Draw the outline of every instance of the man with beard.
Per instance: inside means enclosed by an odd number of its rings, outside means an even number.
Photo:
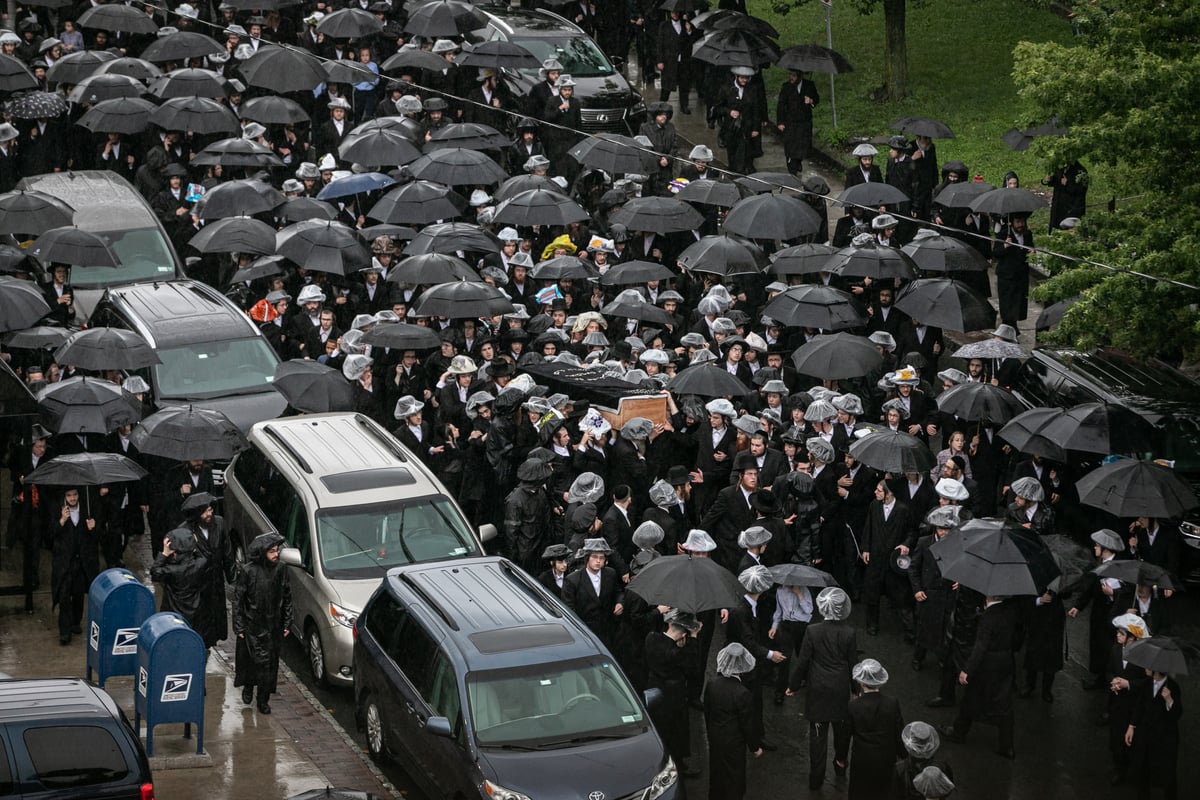
[[[237,567],[233,544],[225,528],[223,518],[214,514],[213,506],[214,498],[207,492],[197,492],[188,497],[182,504],[181,509],[187,521],[187,527],[194,537],[196,556],[205,559],[204,578],[202,592],[203,602],[206,610],[202,627],[193,626],[203,639],[207,650],[227,637],[228,625],[225,602],[225,585],[235,581]]]
[[[60,645],[70,644],[72,634],[80,634],[84,602],[92,581],[99,571],[99,544],[97,520],[80,507],[80,490],[72,487],[65,490],[60,514],[50,531],[53,551],[52,562],[52,602],[58,606],[58,627]]]

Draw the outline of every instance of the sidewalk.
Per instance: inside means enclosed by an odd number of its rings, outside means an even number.
[[[272,715],[264,716],[241,703],[240,690],[234,688],[232,641],[226,641],[213,651],[207,664],[204,755],[195,754],[195,739],[182,739],[182,725],[159,725],[154,732],[155,757],[150,760],[158,800],[258,800],[262,798],[286,798],[305,791],[330,786],[352,788],[387,798],[400,796],[329,714],[282,663],[278,694],[272,697]],[[67,647],[58,645],[56,614],[50,610],[49,551],[43,553],[40,590],[34,594],[34,614],[24,613],[24,595],[0,597],[0,671],[16,677],[85,676],[86,636],[75,636]],[[132,676],[109,679],[104,687],[133,721],[133,688]],[[138,537],[126,551],[130,569],[149,585],[145,537]],[[11,586],[19,583],[19,550],[6,550],[1,554],[0,585]]]

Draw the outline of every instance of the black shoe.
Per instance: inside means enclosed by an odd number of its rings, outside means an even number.
[[[946,726],[941,726],[940,731],[943,739],[957,743],[965,743],[965,735],[958,733],[952,725],[948,725]]]
[[[774,752],[778,750],[778,746],[770,742],[764,740],[760,744],[761,749],[765,752]]]
[[[71,635],[69,634],[60,634],[59,640],[61,646],[65,646],[70,644],[71,639]]]
[[[1082,688],[1086,691],[1094,691],[1100,689],[1104,683],[1100,677],[1092,677],[1082,683]]]
[[[680,112],[685,115],[691,115],[691,109],[685,107],[680,109]]]
[[[913,671],[918,672],[922,670],[923,666],[923,661],[920,659],[913,659],[911,663],[911,667]]]
[[[1042,700],[1047,703],[1053,703],[1054,699],[1053,694],[1048,690],[1043,690],[1042,695]]]
[[[254,688],[253,685],[243,686],[241,695],[242,701],[245,705],[250,705],[253,701]]]
[[[903,638],[904,642],[911,645],[915,643],[915,636],[911,633],[906,633]]]
[[[1027,685],[1018,690],[1017,695],[1021,698],[1028,698],[1033,692],[1034,687]]]
[[[80,625],[72,625],[70,630],[72,634],[78,635],[82,633],[82,629]]]
[[[702,774],[701,769],[689,761],[683,761],[678,765],[679,769],[679,774],[686,778],[695,778]]]
[[[773,702],[775,706],[782,706],[784,703],[785,697],[784,693],[776,692],[774,695]]]
[[[271,714],[269,703],[265,702],[259,702],[257,706],[258,712],[262,714],[267,715]]]
[[[993,751],[998,755],[1009,760],[1015,760],[1015,751],[1011,748],[1006,749],[998,749]]]
[[[926,707],[932,708],[955,707],[955,700],[953,699],[937,696],[925,702]]]
[[[878,635],[878,630],[877,626],[871,625],[866,628],[866,633],[870,636],[874,636]]]
[[[840,777],[845,775],[847,770],[847,765],[840,763],[836,760],[834,762],[834,775]]]
[[[715,123],[713,120],[709,119],[707,122],[707,128],[711,130],[715,128]]]

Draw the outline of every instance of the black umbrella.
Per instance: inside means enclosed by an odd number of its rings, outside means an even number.
[[[994,326],[996,319],[995,309],[972,288],[959,281],[944,279],[918,279],[906,285],[895,300],[895,307],[923,324],[959,332],[979,330]]]
[[[424,292],[413,306],[413,315],[426,317],[467,318],[486,318],[499,314],[510,313],[512,309],[512,300],[498,289],[488,284],[480,282],[458,281],[435,286]]]
[[[322,62],[321,68],[330,83],[353,84],[363,82],[372,82],[378,80],[378,74],[367,65],[357,61],[345,59]]]
[[[262,46],[256,54],[240,64],[238,68],[249,87],[258,87],[280,93],[309,91],[324,83],[326,77],[317,58],[307,52],[294,47]]]
[[[499,150],[512,145],[512,140],[493,127],[479,123],[451,123],[432,131],[429,140],[423,147],[425,153],[433,150],[457,147],[476,150]]]
[[[128,76],[113,74],[97,74],[84,79],[72,89],[67,98],[71,103],[94,105],[107,100],[140,97],[146,93],[146,87],[139,81]]]
[[[1149,638],[1136,640],[1130,643],[1124,648],[1123,657],[1128,663],[1162,674],[1188,675],[1189,671],[1189,660],[1195,661],[1195,648],[1191,645],[1171,637],[1163,636],[1152,636]]]
[[[970,206],[974,212],[1000,215],[1023,214],[1029,214],[1045,207],[1045,202],[1039,197],[1025,189],[1019,188],[999,188],[985,193],[976,198]]]
[[[1016,540],[1016,536],[1008,533],[998,520],[973,520],[932,545],[931,550],[939,564],[943,577],[978,591],[988,597],[1027,595],[1039,594],[1039,586],[1027,558]],[[1040,585],[1044,589],[1048,581]]]
[[[689,183],[675,194],[675,198],[683,201],[726,208],[732,207],[746,194],[737,182],[713,180],[696,180]]]
[[[219,165],[229,167],[270,168],[283,166],[282,160],[268,147],[255,141],[239,137],[234,137],[216,141],[203,148],[190,162],[192,166],[208,166]]]
[[[115,370],[134,370],[162,363],[155,351],[143,337],[132,331],[118,328],[96,327],[75,332],[54,353],[57,362],[92,371]]]
[[[590,219],[588,212],[567,196],[560,193],[543,190],[530,190],[516,195],[502,202],[496,209],[493,219],[496,224],[507,224],[521,227],[544,226],[565,226],[571,223]]]
[[[159,77],[150,88],[152,93],[159,98],[201,97],[222,98],[226,95],[225,79],[210,70],[194,68],[176,69]]]
[[[529,274],[530,278],[537,281],[557,282],[561,280],[585,280],[598,277],[598,273],[588,262],[573,255],[566,255],[539,262]]]
[[[711,559],[686,555],[663,556],[650,562],[629,583],[628,590],[639,596],[651,606],[665,605],[692,613],[697,613],[708,610],[732,608],[742,601],[744,590],[733,574]]]
[[[369,218],[391,223],[404,223],[420,225],[460,216],[468,203],[463,197],[445,186],[428,181],[412,181],[390,191],[378,200],[367,214]]]
[[[144,13],[141,6],[127,6],[119,3],[92,6],[78,16],[77,22],[80,27],[105,30],[113,33],[152,34],[157,33],[158,25],[154,17]]]
[[[1040,136],[1065,136],[1070,131],[1058,123],[1057,117],[1053,117],[1048,121],[1040,125],[1030,127],[1023,129],[1011,128],[1001,136],[1002,141],[1014,150],[1021,151],[1028,150],[1036,138]]]
[[[700,364],[680,370],[664,387],[676,396],[691,395],[713,398],[744,396],[752,392],[743,383],[724,369],[708,364]]]
[[[471,46],[464,43],[463,52],[456,56],[455,63],[460,66],[499,69],[537,69],[542,64],[533,54],[523,47],[514,43],[498,39]]]
[[[748,194],[759,194],[778,191],[782,189],[792,189],[798,191],[803,191],[803,182],[797,177],[787,173],[760,171],[735,179],[735,183],[747,190]]]
[[[921,270],[929,272],[987,271],[989,263],[978,250],[956,238],[924,231],[901,249],[909,255]]]
[[[789,240],[816,233],[822,225],[822,219],[810,205],[793,196],[773,193],[766,193],[742,199],[727,212],[723,227],[724,231],[753,239]]]
[[[248,100],[241,106],[240,113],[242,118],[258,122],[266,125],[275,124],[306,123],[310,121],[309,115],[296,101],[275,95],[266,95]]]
[[[362,340],[365,344],[393,348],[399,350],[411,349],[416,350],[428,350],[440,347],[441,339],[438,333],[425,326],[402,323],[378,323],[367,331]]]
[[[493,194],[494,201],[500,202],[523,192],[538,189],[561,192],[562,188],[548,176],[525,174],[506,179]]]
[[[600,133],[593,136],[585,137],[567,152],[582,165],[612,173],[640,173],[646,171],[648,158],[652,163],[656,157],[628,136],[609,133]]]
[[[6,113],[16,118],[26,120],[56,118],[66,113],[68,109],[66,101],[57,94],[39,91],[30,91],[19,95],[6,103],[5,107]]]
[[[415,47],[405,46],[383,62],[380,67],[383,72],[389,72],[416,69],[437,72],[446,69],[446,61],[442,56]]]
[[[1081,300],[1082,296],[1077,295],[1057,302],[1043,308],[1039,315],[1035,328],[1037,332],[1049,331],[1060,323],[1069,309]]]
[[[121,426],[138,422],[141,418],[141,405],[134,396],[115,384],[102,380],[74,377],[47,385],[36,396],[43,424],[50,430],[59,433],[88,433],[107,434]]]
[[[114,53],[104,50],[81,50],[65,55],[50,66],[46,73],[46,80],[50,83],[77,84],[96,73],[99,67],[106,62],[113,60],[118,57]],[[0,87],[12,91],[36,86],[36,82],[20,87],[3,86],[3,82],[0,78]],[[0,61],[0,65],[7,65],[6,59],[16,61],[5,55]],[[0,76],[7,74],[3,66],[0,66]]]
[[[275,207],[274,213],[280,220],[291,223],[313,220],[328,221],[334,220],[337,216],[337,209],[327,202],[311,197],[294,197],[286,200]]]
[[[397,166],[411,163],[420,157],[421,153],[410,141],[397,130],[382,128],[349,136],[338,147],[339,154],[344,160],[370,167]]]
[[[343,8],[328,14],[317,24],[316,29],[318,33],[334,39],[352,39],[371,36],[383,30],[383,21],[370,12],[359,8]]]
[[[1082,504],[1101,509],[1120,517],[1155,517],[1164,518],[1177,517],[1200,504],[1190,486],[1172,470],[1152,462],[1133,459],[1120,459],[1111,463],[1101,465],[1077,481],[1076,488]]]
[[[10,244],[0,244],[0,273],[7,273],[17,275],[23,275],[33,271],[28,254],[25,250]]]
[[[1164,568],[1151,562],[1134,559],[1114,559],[1097,566],[1093,571],[1098,575],[1105,578],[1113,578],[1128,584],[1150,587],[1156,590],[1183,590],[1184,584]]]
[[[105,74],[117,74],[126,75],[145,82],[155,79],[162,74],[160,69],[152,63],[140,58],[128,57],[120,57],[105,62],[97,68],[96,73]]]
[[[911,198],[899,189],[886,183],[870,182],[856,185],[846,189],[840,193],[835,202],[840,205],[865,207],[872,209],[877,209],[882,206],[899,204],[909,202]]]
[[[898,475],[902,473],[927,473],[937,464],[937,459],[926,444],[917,438],[905,433],[888,430],[877,430],[850,444],[849,454],[862,463],[873,468]]]
[[[628,286],[637,285],[654,281],[669,280],[675,277],[675,273],[668,268],[658,263],[637,260],[633,260],[610,267],[600,278],[600,284],[604,286]]]
[[[112,133],[133,134],[142,133],[150,124],[151,115],[158,108],[153,102],[140,98],[133,97],[100,101],[91,108],[76,123],[91,131],[99,133]]]
[[[752,242],[730,235],[705,236],[690,245],[679,255],[677,261],[689,271],[707,273],[728,276],[759,273],[766,260],[762,250]]]
[[[1048,421],[1038,433],[1061,448],[1091,453],[1108,454],[1128,454],[1148,452],[1152,449],[1155,437],[1155,428],[1146,418],[1120,404],[1112,403],[1092,402],[1078,405],[1066,410]]]
[[[849,61],[842,55],[831,49],[813,44],[804,44],[790,47],[784,50],[778,62],[778,66],[785,69],[803,72],[813,72],[833,74],[839,74],[852,72],[853,68]]]
[[[499,183],[508,177],[507,173],[494,161],[484,153],[462,148],[446,148],[424,154],[407,166],[409,171],[414,178],[433,181],[450,186],[465,185],[479,185]]]
[[[833,334],[818,335],[798,348],[791,356],[798,373],[824,379],[843,379],[861,377],[879,366],[884,360],[878,349],[868,338],[840,332]]]
[[[140,57],[153,63],[184,62],[193,58],[199,58],[226,51],[224,45],[204,34],[193,31],[178,31],[168,35],[158,37],[142,50]]]
[[[950,183],[933,197],[934,204],[949,208],[970,208],[973,202],[982,195],[995,189],[990,183],[971,181]]]
[[[403,29],[407,33],[431,38],[446,37],[456,37],[473,30],[481,25],[471,4],[454,0],[433,0],[421,4],[411,11]]]
[[[913,116],[906,116],[896,120],[892,124],[893,129],[913,134],[915,136],[924,136],[935,139],[954,139],[954,135],[948,125],[935,119]]]
[[[388,271],[387,281],[415,285],[431,285],[462,281],[482,281],[477,272],[461,259],[453,255],[438,253],[426,253],[406,257]]]
[[[1035,137],[1029,135],[1026,131],[1013,127],[1004,132],[1001,137],[1001,141],[1007,145],[1012,149],[1018,151],[1027,151],[1033,142]]]
[[[600,310],[602,314],[613,317],[621,317],[654,324],[672,324],[675,318],[663,309],[646,301],[642,295],[635,290],[625,290],[618,294],[614,300],[602,306]],[[640,262],[627,262],[634,265]]]
[[[1054,461],[1062,462],[1066,460],[1066,453],[1061,447],[1045,438],[1041,432],[1049,422],[1065,412],[1060,408],[1036,407],[1023,412],[1015,416],[997,432],[1000,437],[1018,451],[1033,455],[1039,455]]]
[[[747,30],[769,38],[777,39],[781,36],[780,32],[763,19],[736,10],[719,8],[697,15],[693,21],[693,25],[705,31],[728,29],[738,29]],[[695,0],[697,9],[709,6],[708,0]]]
[[[253,181],[237,180],[218,184],[206,192],[195,210],[203,220],[213,220],[222,218],[251,216],[268,211],[279,205],[279,198],[265,195]]]
[[[384,237],[407,241],[412,239],[417,235],[417,231],[411,227],[389,223],[383,223],[361,228],[360,233],[364,239],[372,243],[376,238]]]
[[[826,270],[842,277],[869,277],[873,279],[888,279],[899,278],[908,280],[916,277],[917,266],[910,256],[901,250],[892,247],[880,246],[873,240],[863,244],[851,245],[840,249],[831,256],[826,266]]]
[[[48,194],[36,191],[18,190],[0,195],[0,234],[16,233],[36,235],[57,227],[71,225],[74,214],[74,210],[64,202]]]
[[[867,313],[850,293],[832,287],[815,284],[806,284],[789,288],[772,299],[763,309],[762,313],[783,325],[817,328],[824,330],[838,330],[858,327],[867,324]]]
[[[179,461],[202,460],[227,461],[245,446],[245,440],[240,430],[226,415],[218,411],[188,405],[163,409],[148,417],[135,427],[130,437],[131,443],[142,453]]]
[[[483,230],[479,225],[468,223],[450,222],[425,226],[405,247],[403,251],[405,255],[414,255],[429,252],[454,253],[458,251],[471,252],[490,252],[499,253],[502,249],[500,240],[493,233]]]
[[[51,310],[44,297],[33,282],[4,276],[0,280],[0,331],[11,331],[25,329],[36,324]]]
[[[943,412],[953,414],[962,419],[987,424],[1004,424],[1023,411],[1023,406],[1012,393],[988,383],[966,383],[955,386],[939,395],[936,401],[938,409]]]
[[[1023,359],[1030,357],[1030,353],[1015,343],[1009,342],[996,338],[990,338],[962,346],[953,353],[951,357],[963,359],[1006,359],[1010,358]]]
[[[774,275],[783,276],[814,274],[825,270],[830,257],[837,251],[827,244],[806,243],[778,250],[770,256],[771,263],[767,271]]]
[[[288,402],[291,407],[303,413],[322,413],[353,410],[355,403],[353,388],[340,371],[311,360],[297,359],[282,362],[276,367],[272,385]]]
[[[150,122],[164,129],[192,132],[198,134],[211,134],[220,133],[231,134],[241,129],[238,119],[228,107],[209,98],[197,97],[179,97],[166,100],[150,115]]]
[[[673,198],[651,196],[631,199],[609,217],[612,222],[623,224],[633,231],[651,232],[663,234],[695,230],[703,224],[704,218],[697,210],[683,201]]]
[[[753,32],[734,28],[713,31],[694,43],[692,53],[693,59],[717,66],[729,67],[744,66],[755,68],[776,62],[782,56],[779,47],[771,40]]]
[[[10,331],[0,336],[0,342],[11,349],[55,349],[68,339],[73,332],[68,328],[40,325],[24,329]]]
[[[6,361],[0,361],[0,411],[9,417],[26,416],[32,416],[38,414],[38,406],[25,381],[13,371]]]
[[[81,266],[114,267],[118,266],[118,259],[107,240],[98,234],[71,226],[63,226],[48,230],[39,235],[29,250],[30,254],[44,264],[56,263]]]
[[[311,220],[291,224],[276,235],[277,252],[293,262],[306,268],[344,276],[371,265],[371,257],[355,230],[342,223],[334,221]]]
[[[140,480],[150,473],[126,456],[110,453],[83,452],[56,456],[44,462],[24,477],[28,483],[49,486],[98,486],[106,484]]]
[[[26,66],[19,60],[8,55],[0,54],[0,90],[12,92],[38,88],[40,84]]]
[[[684,13],[696,11],[697,7],[696,0],[663,0],[658,6],[659,10],[670,11],[676,11]]]
[[[276,245],[276,232],[271,226],[259,220],[248,217],[230,217],[217,220],[205,226],[187,242],[200,253],[240,253],[260,255],[274,253]]]
[[[837,586],[837,581],[829,573],[810,566],[792,563],[784,563],[769,568],[773,582],[782,586],[802,586],[818,588]]]
[[[278,255],[266,255],[256,259],[247,266],[239,268],[231,277],[229,281],[230,285],[245,281],[250,281],[262,278],[275,276],[283,273],[282,262],[285,257]]]

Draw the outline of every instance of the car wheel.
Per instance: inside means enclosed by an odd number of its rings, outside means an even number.
[[[368,698],[362,715],[365,729],[368,752],[373,761],[384,764],[387,760],[385,753],[384,736],[384,721],[382,712],[376,702],[372,699]]]
[[[306,627],[305,641],[309,662],[310,672],[316,684],[320,686],[328,685],[325,663],[325,657],[322,640],[315,624],[310,621]]]

